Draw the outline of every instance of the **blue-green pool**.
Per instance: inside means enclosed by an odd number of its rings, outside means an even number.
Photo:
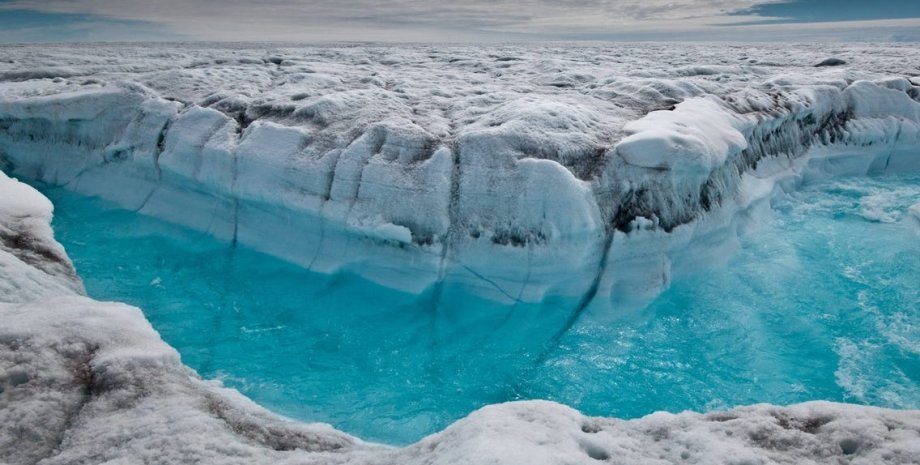
[[[742,241],[742,250],[725,265],[680,278],[645,310],[617,313],[617,308],[594,308],[553,344],[574,302],[551,300],[539,305],[507,306],[465,295],[460,289],[446,289],[435,303],[431,295],[413,296],[389,290],[348,275],[328,276],[309,272],[274,258],[147,217],[114,208],[111,204],[56,188],[38,186],[56,205],[54,227],[94,299],[126,301],[142,308],[156,329],[202,377],[220,379],[275,412],[297,419],[325,422],[369,440],[406,444],[438,430],[482,405],[510,400],[539,398],[556,400],[593,415],[635,417],[659,410],[708,410],[758,402],[785,403],[822,399],[904,408],[920,408],[920,230],[904,218],[908,207],[920,200],[920,176],[848,179],[820,182],[775,203],[773,216]]]

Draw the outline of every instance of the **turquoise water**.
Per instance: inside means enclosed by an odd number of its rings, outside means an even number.
[[[538,305],[501,306],[447,288],[436,303],[431,295],[412,296],[381,288],[350,275],[328,276],[309,272],[245,248],[233,248],[204,235],[115,208],[103,201],[40,185],[56,206],[54,228],[84,280],[89,294],[97,299],[125,301],[141,307],[164,339],[178,349],[185,362],[207,378],[218,378],[275,412],[297,419],[326,422],[366,439],[402,445],[438,430],[482,405],[509,400],[540,398],[557,400],[590,414],[631,418],[657,411],[708,410],[758,402],[785,403],[822,399],[904,408],[920,408],[920,229],[904,220],[908,206],[920,201],[920,177],[837,180],[816,184],[774,204],[774,215],[743,241],[743,249],[724,266],[676,279],[671,288],[645,309],[618,315],[617,309],[595,308],[558,340],[552,338],[564,324],[573,302],[557,300]]]

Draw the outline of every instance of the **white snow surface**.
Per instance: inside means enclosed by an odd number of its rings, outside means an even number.
[[[919,53],[914,45],[786,46],[644,44],[477,47],[352,45],[313,47],[198,44],[168,46],[2,46],[0,57],[0,169],[9,173],[108,198],[130,208],[250,245],[320,271],[354,270],[386,284],[417,291],[453,278],[504,299],[538,300],[548,293],[584,294],[588,299],[657,293],[681,267],[692,267],[704,243],[724,247],[774,193],[818,177],[918,168],[920,138]],[[920,412],[820,402],[788,406],[756,405],[719,413],[658,413],[633,421],[586,417],[563,405],[535,400],[488,406],[406,449],[368,444],[325,425],[296,423],[275,416],[217,382],[199,379],[159,337],[136,307],[90,300],[49,226],[53,206],[31,187],[0,175],[0,464],[177,464],[181,463],[416,464],[913,464],[920,463]],[[848,65],[822,68],[811,66],[831,56],[845,59]]]
[[[24,230],[26,249],[4,246],[0,278],[1,283],[21,283],[25,269],[30,270],[29,284],[4,295],[0,307],[0,463],[9,464],[287,464],[399,464],[403,465],[492,464],[538,465],[609,463],[650,464],[917,464],[920,457],[920,411],[901,411],[817,401],[788,407],[756,405],[718,413],[657,413],[632,421],[587,417],[568,407],[547,401],[514,402],[484,407],[445,429],[403,449],[366,443],[324,424],[304,424],[277,417],[217,382],[203,380],[181,363],[178,353],[161,340],[139,309],[124,304],[95,301],[80,294],[80,284],[64,255],[42,256],[46,262],[33,261],[29,244],[55,244],[49,229],[50,203],[27,186],[2,175],[0,187],[0,226],[6,230],[23,218],[33,218],[32,227]],[[5,266],[17,256],[30,257],[15,266]]]
[[[729,243],[742,218],[780,183],[796,183],[820,176],[915,169],[920,165],[920,51],[913,45],[578,44],[489,46],[375,45],[132,45],[0,46],[0,167],[6,172],[104,197],[132,209],[250,246],[320,272],[350,271],[398,289],[421,293],[449,280],[496,299],[538,301],[551,294],[617,301],[659,293],[679,269],[689,244]],[[846,61],[842,66],[814,67],[829,57]]]

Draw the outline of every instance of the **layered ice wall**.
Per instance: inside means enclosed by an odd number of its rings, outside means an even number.
[[[659,413],[631,421],[586,417],[563,405],[541,401],[519,402],[486,406],[442,431],[406,448],[390,448],[362,442],[326,425],[293,423],[276,417],[216,382],[202,380],[181,364],[178,353],[162,341],[138,309],[123,304],[98,302],[81,295],[82,286],[50,230],[51,205],[42,195],[25,185],[0,174],[0,285],[0,365],[0,462],[10,464],[89,464],[114,463],[183,464],[192,462],[214,464],[455,464],[459,463],[553,465],[617,460],[637,464],[685,463],[690,464],[737,463],[782,464],[821,463],[913,464],[920,455],[920,413],[823,402],[815,402],[786,407],[759,405],[703,415],[689,412],[678,414]],[[15,241],[7,241],[8,231],[17,231]]]
[[[826,56],[822,51],[803,49],[791,56],[779,47],[727,47],[715,52],[689,46],[577,47],[434,48],[418,47],[221,48],[194,50],[179,47],[156,52],[125,46],[99,58],[71,48],[9,48],[15,71],[0,72],[0,158],[6,171],[110,199],[130,208],[265,251],[321,272],[352,271],[389,286],[416,292],[437,288],[445,280],[465,283],[478,292],[500,299],[538,301],[549,295],[570,295],[585,303],[595,299],[625,300],[655,294],[668,284],[672,270],[698,260],[687,255],[717,254],[778,185],[788,187],[809,177],[914,168],[920,164],[920,89],[917,85],[916,51],[901,46],[860,46],[839,50],[850,64],[840,68],[814,68]]]

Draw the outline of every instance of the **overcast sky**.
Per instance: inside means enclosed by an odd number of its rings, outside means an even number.
[[[920,0],[469,0],[395,0],[391,1],[351,0],[0,0],[0,42],[29,42],[135,40],[306,41],[424,41],[429,42],[551,40],[883,40],[920,41]]]

